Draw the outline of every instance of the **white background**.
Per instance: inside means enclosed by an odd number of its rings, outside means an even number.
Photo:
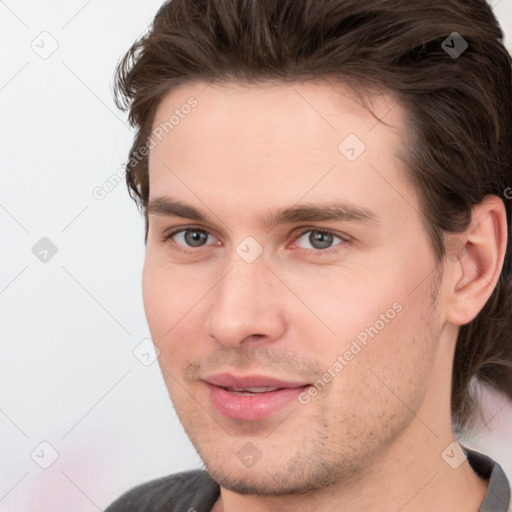
[[[156,365],[144,366],[132,351],[149,335],[142,304],[141,273],[144,251],[142,218],[128,195],[123,181],[100,201],[91,193],[122,168],[133,135],[123,114],[117,111],[112,101],[111,86],[115,64],[151,21],[162,0],[121,1],[77,0],[43,2],[0,0],[0,67],[1,151],[0,221],[1,233],[0,270],[0,511],[92,512],[103,509],[118,495],[134,485],[159,476],[202,465],[179,423]],[[471,443],[495,457],[512,476],[512,443],[505,436],[512,426],[511,407],[495,397],[488,419],[495,418]],[[56,254],[43,263],[32,252],[33,246],[45,236],[58,248]],[[493,1],[506,32],[512,35],[512,0]],[[58,457],[48,469],[40,468]],[[44,54],[59,45],[51,56]]]

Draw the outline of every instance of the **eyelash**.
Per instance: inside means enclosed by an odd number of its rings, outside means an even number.
[[[294,237],[294,243],[305,234],[309,232],[317,232],[326,235],[331,235],[341,240],[341,242],[333,246],[326,249],[301,249],[308,254],[319,256],[327,255],[334,251],[339,250],[339,246],[343,246],[351,241],[349,239],[345,234],[345,237],[331,230],[308,227],[303,229],[299,234]],[[211,235],[208,231],[202,228],[194,226],[185,226],[163,235],[160,240],[165,243],[169,242],[173,236],[181,232],[192,230]],[[174,242],[174,250],[188,254],[197,253],[197,249],[185,249],[180,245]]]

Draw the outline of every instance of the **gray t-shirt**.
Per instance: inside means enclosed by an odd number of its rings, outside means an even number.
[[[107,508],[104,512],[210,512],[220,493],[220,487],[205,470],[193,470],[179,473],[154,480],[136,487],[122,496]],[[488,457],[477,452],[465,449],[470,464],[473,469],[482,479],[489,480],[488,491],[478,512],[507,512],[510,500],[510,485],[500,465]]]

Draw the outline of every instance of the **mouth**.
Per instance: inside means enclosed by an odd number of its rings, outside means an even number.
[[[297,398],[299,394],[309,387],[309,383],[288,381],[260,375],[236,376],[229,374],[216,374],[203,379],[209,391],[209,398],[216,410],[225,417],[245,421],[258,421],[268,418],[287,406]]]
[[[228,387],[223,389],[237,395],[242,396],[254,396],[255,394],[272,392],[284,388],[272,387],[260,387],[256,388],[238,389]]]

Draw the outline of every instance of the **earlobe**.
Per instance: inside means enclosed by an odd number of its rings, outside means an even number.
[[[447,321],[457,325],[464,325],[472,321],[484,306],[495,287],[501,273],[507,245],[507,229],[506,210],[503,202],[498,196],[486,196],[483,201],[474,207],[472,211],[472,219],[468,229],[463,233],[456,236],[458,246],[454,252],[450,265],[454,275],[452,290],[448,293],[452,296],[448,302]]]

